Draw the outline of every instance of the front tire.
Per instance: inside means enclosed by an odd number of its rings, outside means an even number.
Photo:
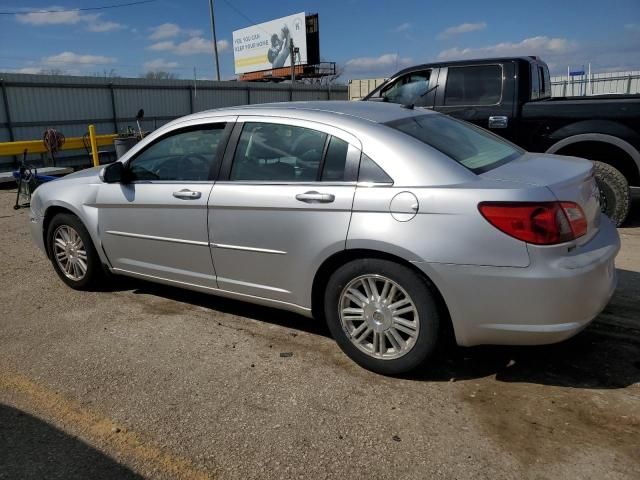
[[[613,221],[617,227],[621,226],[628,216],[631,201],[629,185],[626,179],[622,173],[611,165],[602,162],[594,161],[595,173],[596,180],[600,193],[602,212],[608,216]]]
[[[78,217],[71,214],[57,214],[48,225],[46,240],[50,259],[57,274],[67,285],[76,290],[89,290],[97,283],[101,276],[102,270],[99,257],[93,245],[90,235]]]
[[[423,364],[435,352],[441,328],[441,317],[430,285],[424,278],[406,266],[387,260],[369,258],[354,260],[337,269],[329,279],[325,293],[325,316],[332,335],[340,347],[351,359],[368,370],[387,375],[405,374]]]

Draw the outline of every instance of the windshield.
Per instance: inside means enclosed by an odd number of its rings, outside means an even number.
[[[444,115],[431,114],[406,118],[386,123],[389,126],[419,140],[428,145],[438,150],[477,174],[491,170],[522,155],[524,151],[512,144],[480,128]]]

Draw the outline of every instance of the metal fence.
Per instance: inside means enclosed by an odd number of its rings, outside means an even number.
[[[628,71],[626,72],[617,72],[603,73],[570,77],[566,76],[557,76],[551,78],[552,90],[552,96],[557,97],[572,96],[614,94],[636,94],[640,93],[640,71]]]
[[[348,100],[347,86],[327,86],[256,83],[227,81],[157,80],[126,78],[109,79],[88,77],[39,75],[0,73],[0,142],[39,139],[46,128],[55,128],[68,137],[79,137],[86,133],[88,124],[94,123],[98,134],[118,133],[135,124],[135,115],[141,107],[145,110],[145,116],[141,126],[146,130],[153,130],[175,118],[191,113],[209,109],[241,105],[283,101]],[[61,152],[59,161],[61,165],[73,163],[71,152]],[[5,170],[15,162],[13,158],[0,157],[0,170]]]

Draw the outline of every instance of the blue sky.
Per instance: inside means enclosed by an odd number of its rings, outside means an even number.
[[[319,13],[321,52],[322,59],[336,62],[345,70],[341,79],[383,77],[404,66],[443,59],[474,58],[490,56],[539,55],[549,64],[553,74],[565,72],[568,64],[577,66],[591,62],[593,71],[640,70],[640,0],[482,1],[478,0],[441,2],[422,0],[371,1],[353,0],[293,1],[215,0],[216,22],[222,78],[233,78],[232,30],[298,12]],[[174,72],[182,78],[192,78],[196,66],[198,78],[213,78],[208,0],[159,0],[143,5],[97,11],[35,14],[28,11],[114,5],[128,0],[54,1],[10,0],[0,2],[0,11],[25,12],[19,15],[0,15],[0,71],[19,71],[27,73],[58,69],[70,74],[89,74],[113,70],[120,76],[136,76],[148,70],[164,70]]]

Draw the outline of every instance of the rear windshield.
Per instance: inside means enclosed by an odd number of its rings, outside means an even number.
[[[524,151],[507,141],[471,124],[443,115],[431,114],[411,117],[393,121],[385,124],[391,127],[413,137],[438,150],[477,174],[491,170],[512,160],[522,155]]]

